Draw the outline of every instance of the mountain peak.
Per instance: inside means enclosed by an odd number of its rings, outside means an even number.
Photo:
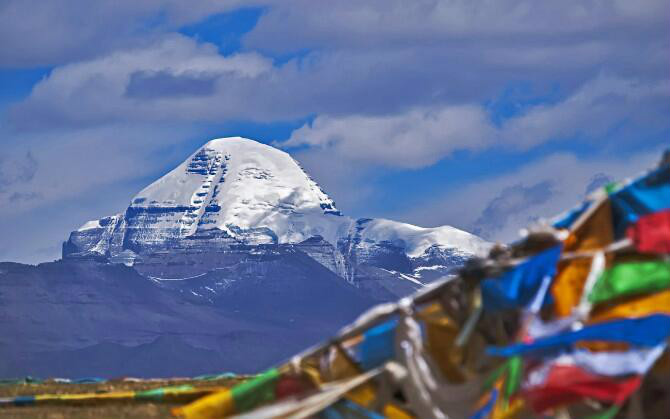
[[[232,137],[225,137],[215,138],[210,140],[201,147],[206,147],[221,150],[225,150],[231,147],[235,147],[251,149],[264,150],[270,153],[278,153],[289,154],[277,148],[265,144],[255,140],[239,136],[234,136]]]
[[[298,232],[293,222],[298,218],[340,214],[333,202],[288,153],[270,146],[243,137],[227,137],[209,141],[179,166],[143,190],[132,199],[131,208],[185,208],[179,221],[181,237],[194,235],[199,229],[219,228],[232,236],[238,236],[240,231],[263,228],[272,230],[280,242],[295,241],[309,237],[292,237]]]
[[[131,264],[143,263],[149,267],[158,258],[174,259],[179,254],[189,255],[222,252],[236,252],[238,248],[248,248],[250,252],[264,252],[253,246],[266,245],[295,245],[332,271],[348,280],[357,275],[351,268],[360,265],[363,272],[376,266],[384,272],[411,272],[410,266],[419,267],[419,259],[448,261],[420,267],[426,272],[438,265],[443,266],[487,248],[489,244],[475,236],[449,226],[425,228],[383,219],[354,219],[341,215],[334,202],[287,152],[240,136],[209,140],[177,167],[139,192],[124,213],[86,223],[77,231],[72,233],[63,250],[64,257],[93,256]],[[195,274],[200,276],[205,265],[209,268],[216,263],[208,259]],[[189,277],[192,266],[185,262],[183,268],[184,277]]]

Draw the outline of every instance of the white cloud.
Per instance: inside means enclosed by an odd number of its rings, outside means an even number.
[[[214,81],[213,86],[228,83],[242,82],[246,79],[255,78],[272,68],[271,62],[255,53],[240,54],[227,57],[220,56],[215,46],[210,44],[200,44],[189,38],[179,35],[172,35],[146,46],[116,52],[107,56],[88,61],[64,65],[53,70],[49,76],[37,84],[27,99],[10,109],[10,122],[22,128],[35,128],[41,124],[52,128],[56,126],[87,126],[118,121],[137,121],[212,120],[212,115],[233,114],[235,100],[231,96],[227,103],[177,95],[173,97],[162,97],[158,100],[142,100],[126,93],[134,74],[167,74],[177,78],[182,76],[210,78]]]
[[[430,43],[440,43],[448,48],[460,43],[476,42],[483,44],[516,42],[519,46],[537,44],[550,49],[558,41],[567,44],[578,44],[587,39],[608,32],[620,38],[643,32],[650,37],[661,25],[665,25],[670,7],[665,0],[648,0],[632,3],[624,0],[610,1],[592,1],[570,0],[559,2],[539,2],[531,0],[472,1],[468,0],[417,0],[410,2],[399,0],[361,0],[353,7],[349,1],[332,0],[313,8],[311,0],[283,0],[275,3],[261,19],[257,28],[247,36],[247,43],[252,46],[283,51],[309,47],[348,48],[367,48],[394,45],[398,47]]]
[[[558,138],[577,136],[594,139],[602,138],[615,126],[624,122],[645,126],[649,120],[666,127],[669,123],[664,115],[670,114],[670,79],[651,83],[642,82],[638,80],[609,77],[598,77],[580,88],[571,96],[557,104],[537,106],[521,116],[507,121],[502,130],[502,137],[509,143],[525,148]]]
[[[197,21],[213,13],[225,12],[241,5],[252,6],[259,2],[244,0],[192,0],[185,2],[178,0],[47,0],[3,0],[0,5],[0,67],[20,67],[56,65],[103,55],[116,49],[130,47],[167,31],[173,30],[181,25]]]
[[[292,147],[304,145],[314,146],[333,150],[342,158],[378,165],[386,165],[405,168],[416,168],[431,165],[455,151],[464,149],[473,150],[481,149],[491,144],[495,131],[489,122],[486,114],[481,107],[464,105],[430,109],[412,110],[395,116],[349,116],[337,117],[319,116],[313,122],[294,131],[288,141],[280,144],[284,147]]]
[[[634,154],[610,155],[606,157],[581,159],[569,153],[557,153],[494,177],[479,181],[460,184],[458,190],[451,190],[438,197],[432,196],[414,204],[412,209],[391,215],[406,221],[428,226],[450,224],[472,231],[476,231],[491,239],[507,242],[518,238],[519,229],[526,227],[539,218],[551,218],[571,208],[583,200],[590,185],[596,180],[607,178],[619,180],[637,175],[655,166],[661,158],[661,149]],[[497,219],[483,218],[483,214]]]
[[[146,185],[132,182],[148,182],[146,176],[156,176],[167,170],[172,149],[191,130],[173,126],[156,127],[136,125],[112,125],[102,128],[93,128],[67,132],[41,133],[37,135],[25,135],[15,139],[15,144],[5,144],[5,151],[0,167],[0,173],[5,181],[0,184],[0,218],[39,207],[45,207],[48,214],[52,203],[72,199],[85,207],[91,205],[91,201],[109,202],[105,190],[112,185],[130,182],[127,201],[114,203],[116,208],[121,209],[128,203],[133,194]],[[180,161],[185,156],[179,155]],[[161,157],[155,157],[159,152]]]
[[[317,116],[315,120],[293,131],[289,140],[278,145],[289,148],[305,145],[326,151],[323,155],[324,159],[332,159],[335,154],[340,158],[367,164],[403,168],[417,168],[429,166],[459,150],[479,151],[493,147],[522,150],[550,141],[576,137],[585,138],[594,142],[609,140],[606,134],[623,123],[645,128],[661,130],[670,128],[670,121],[663,116],[670,114],[670,82],[666,80],[650,84],[632,80],[608,77],[599,77],[586,84],[566,99],[552,105],[538,105],[519,115],[508,120],[500,127],[495,126],[482,106],[440,106],[416,109],[390,116]]]

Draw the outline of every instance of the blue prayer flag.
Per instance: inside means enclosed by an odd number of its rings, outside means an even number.
[[[572,209],[567,213],[558,221],[554,222],[553,227],[557,229],[569,229],[576,220],[589,208],[592,203],[591,201],[586,201],[581,203],[578,207]]]
[[[562,247],[559,245],[542,252],[522,263],[505,273],[501,277],[493,279],[486,279],[481,283],[482,296],[485,309],[491,311],[496,311],[526,306],[532,301],[546,276],[553,277],[556,273],[557,265]]]
[[[590,340],[616,342],[625,342],[635,346],[651,347],[663,343],[670,335],[670,316],[657,314],[640,318],[622,319],[591,325],[578,330],[554,335],[528,343],[520,343],[500,348],[493,347],[487,348],[487,352],[491,355],[509,357],[539,351],[560,349],[577,342]]]
[[[652,172],[628,185],[610,196],[616,237],[621,239],[625,234],[625,230],[627,226],[636,222],[640,216],[656,212],[670,208],[670,167],[666,166]]]
[[[385,419],[385,417],[376,412],[367,409],[357,404],[345,399],[343,399],[321,412],[318,419]]]
[[[395,337],[395,332],[397,324],[397,320],[391,320],[370,329],[364,333],[363,340],[358,349],[359,353],[359,359],[362,369],[366,371],[377,367],[394,357]]]

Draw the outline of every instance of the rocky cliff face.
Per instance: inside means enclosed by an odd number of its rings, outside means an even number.
[[[451,227],[424,228],[382,219],[352,219],[341,214],[334,202],[286,152],[251,140],[235,137],[212,140],[172,171],[146,188],[134,197],[124,213],[88,222],[72,234],[63,247],[63,257],[68,259],[89,258],[124,263],[146,276],[168,280],[206,276],[220,278],[224,283],[235,278],[222,278],[224,270],[235,276],[234,266],[255,257],[293,250],[302,252],[347,282],[382,299],[395,298],[449,272],[466,258],[487,247],[487,243],[475,236]]]

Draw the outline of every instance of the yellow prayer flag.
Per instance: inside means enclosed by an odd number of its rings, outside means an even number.
[[[188,419],[219,419],[234,413],[234,403],[231,390],[224,390],[207,396],[187,405],[173,409],[173,414],[179,418]]]
[[[383,410],[383,414],[386,418],[391,419],[414,419],[414,417],[404,410],[392,404],[387,404]]]
[[[492,419],[516,419],[522,417],[526,407],[523,397],[516,397],[510,401],[506,409],[495,409],[492,414]]]
[[[356,364],[350,358],[346,353],[342,347],[335,346],[333,356],[330,363],[330,367],[327,375],[329,380],[339,380],[354,377],[362,373]],[[347,393],[347,398],[358,404],[367,408],[376,400],[377,394],[375,386],[371,383],[366,383]]]
[[[467,380],[459,366],[463,363],[463,352],[462,348],[456,347],[455,342],[459,332],[459,328],[457,324],[445,314],[439,303],[433,303],[419,313],[419,318],[423,320],[426,326],[426,349],[430,353],[431,357],[439,367],[444,376],[451,382],[461,383]]]

